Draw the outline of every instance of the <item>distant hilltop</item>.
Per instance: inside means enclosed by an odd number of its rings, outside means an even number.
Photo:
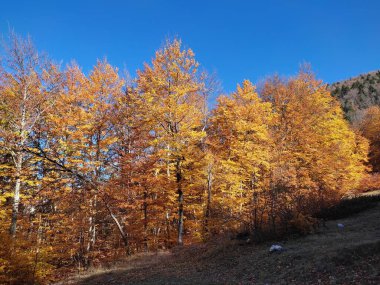
[[[380,105],[380,70],[367,73],[349,79],[334,83],[330,85],[331,93],[334,97],[338,98],[341,103],[343,109],[345,113],[347,119],[353,122],[361,118],[362,110],[363,110],[371,106],[376,105]]]

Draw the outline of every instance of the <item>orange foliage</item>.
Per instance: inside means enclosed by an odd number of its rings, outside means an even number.
[[[380,174],[378,173],[372,173],[370,174],[366,174],[361,181],[359,186],[358,189],[359,192],[368,192],[373,191],[380,190]]]
[[[171,247],[175,244],[192,243],[211,238],[216,234],[244,230],[259,234],[265,232],[278,234],[292,228],[302,233],[310,232],[315,222],[312,217],[320,208],[333,203],[349,191],[357,188],[365,172],[368,147],[367,140],[353,131],[345,120],[338,103],[331,96],[326,86],[306,71],[286,81],[275,78],[268,80],[260,95],[252,83],[246,80],[229,96],[221,96],[210,115],[207,110],[207,97],[210,90],[191,49],[183,49],[180,40],[173,40],[157,51],[152,62],[139,71],[136,80],[127,83],[107,61],[98,61],[88,76],[74,63],[61,72],[55,65],[32,66],[23,82],[16,80],[21,74],[4,67],[0,73],[0,231],[0,282],[17,283],[46,283],[54,276],[75,268],[79,270],[135,252]],[[361,129],[363,134],[371,143],[371,160],[375,170],[377,155],[378,109],[370,109],[364,119]],[[374,176],[362,180],[362,188],[377,188],[378,179]],[[25,80],[31,81],[29,92],[19,93]],[[16,45],[23,57],[31,56],[25,46]]]
[[[369,161],[372,167],[373,172],[380,172],[380,106],[373,106],[363,111],[365,112],[361,120],[357,123],[357,127],[364,137],[368,139],[370,144]]]

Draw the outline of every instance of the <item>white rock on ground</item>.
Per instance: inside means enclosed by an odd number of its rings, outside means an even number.
[[[271,246],[269,250],[271,252],[280,252],[284,250],[284,249],[281,245],[275,244]]]

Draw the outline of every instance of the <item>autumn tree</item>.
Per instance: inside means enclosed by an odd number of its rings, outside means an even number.
[[[26,149],[32,146],[40,125],[44,118],[51,110],[62,87],[62,76],[57,66],[43,54],[37,52],[28,36],[25,40],[11,31],[9,39],[5,42],[1,51],[2,59],[0,70],[0,164],[0,192],[1,214],[0,221],[1,259],[5,259],[4,265],[0,271],[0,282],[4,281],[4,274],[13,282],[36,282],[46,277],[52,271],[48,262],[51,257],[49,249],[46,245],[41,244],[41,229],[45,226],[39,218],[43,207],[37,203],[35,198],[45,182],[42,163],[40,159],[26,152]],[[9,228],[9,236],[3,231],[5,227]]]
[[[374,172],[380,172],[380,106],[372,106],[364,111],[364,114],[362,118],[356,125],[356,126],[363,135],[364,137],[368,139],[370,144],[369,161],[371,165]]]
[[[252,222],[253,227],[258,227],[258,205],[259,193],[266,190],[265,178],[270,168],[270,154],[272,142],[269,130],[273,120],[273,116],[270,103],[264,102],[260,99],[252,83],[245,80],[230,97],[223,96],[218,98],[218,103],[212,114],[210,132],[211,145],[217,158],[216,169],[218,169],[214,175],[214,186],[216,193],[214,197],[214,207],[226,215],[223,219],[227,221],[229,225],[239,225],[247,226]]]
[[[167,202],[167,196],[162,192],[166,181],[165,177],[157,174],[161,166],[156,152],[152,146],[152,142],[155,138],[152,129],[150,114],[151,110],[146,107],[145,95],[138,93],[132,82],[125,89],[124,95],[120,97],[113,118],[115,125],[116,135],[118,139],[117,156],[115,165],[118,169],[117,175],[110,181],[110,185],[107,189],[110,196],[118,202],[117,204],[121,211],[125,213],[123,217],[128,228],[128,233],[130,244],[129,248],[131,252],[142,250],[147,250],[156,248],[163,245],[167,246],[170,241],[168,226],[168,221],[163,213]]]
[[[77,194],[80,202],[77,206],[80,211],[74,213],[83,213],[77,217],[82,229],[79,232],[81,243],[80,251],[85,255],[94,248],[97,239],[98,211],[102,208],[106,210],[118,228],[122,237],[126,242],[126,236],[121,224],[113,211],[105,191],[105,184],[116,171],[113,165],[116,152],[116,144],[117,138],[112,117],[113,112],[118,99],[121,95],[123,82],[119,77],[117,70],[105,61],[99,61],[87,78],[77,65],[69,66],[65,74],[65,91],[61,93],[58,101],[47,120],[47,130],[45,134],[46,139],[38,141],[34,148],[29,151],[41,158],[67,178],[61,187]],[[84,219],[89,222],[83,223]],[[84,260],[84,265],[88,262]]]
[[[273,111],[278,118],[271,131],[275,146],[272,152],[270,191],[271,195],[271,216],[273,227],[276,223],[275,219],[286,220],[295,215],[315,213],[319,208],[325,206],[356,187],[365,170],[363,163],[366,161],[367,145],[366,141],[352,130],[349,125],[344,119],[342,111],[337,101],[331,96],[327,86],[320,81],[315,79],[311,72],[301,72],[298,76],[284,81],[276,77],[267,81],[262,93],[265,100],[272,103]]]
[[[5,53],[3,63],[1,102],[1,123],[0,136],[5,147],[11,156],[14,167],[14,186],[13,195],[12,218],[10,228],[10,233],[14,236],[16,235],[17,223],[20,201],[20,193],[25,182],[23,170],[26,162],[29,158],[24,152],[24,148],[30,143],[29,137],[43,115],[48,112],[54,103],[55,98],[61,86],[61,80],[60,73],[57,66],[36,51],[30,39],[31,38],[23,39],[12,32],[10,36],[9,41],[5,43],[4,48]]]
[[[174,189],[169,186],[166,190],[172,198],[174,193],[169,193],[174,190],[177,196],[178,219],[178,244],[183,244],[184,216],[184,204],[187,199],[191,198],[192,192],[191,184],[192,174],[191,170],[200,140],[206,135],[202,127],[204,99],[201,93],[202,83],[198,81],[197,72],[198,64],[195,59],[193,51],[189,49],[182,50],[180,40],[169,42],[161,49],[157,51],[151,65],[146,64],[143,71],[138,71],[137,88],[144,98],[145,106],[149,111],[150,121],[155,138],[151,143],[160,158],[162,166],[160,175],[166,174],[168,181],[175,184]]]

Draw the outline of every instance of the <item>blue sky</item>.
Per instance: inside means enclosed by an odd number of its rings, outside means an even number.
[[[74,59],[81,65],[86,73],[96,63],[96,59],[106,57],[114,65],[122,69],[126,67],[132,75],[154,56],[154,51],[159,48],[167,37],[179,36],[186,46],[193,49],[202,67],[210,71],[216,71],[226,92],[234,91],[236,84],[247,78],[256,82],[276,72],[282,75],[291,75],[297,72],[299,64],[303,62],[310,62],[318,77],[327,82],[333,82],[380,68],[380,1],[374,0],[273,0],[257,1],[223,0],[161,1],[157,0],[121,1],[82,1],[78,0],[54,1],[8,1],[0,3],[0,33],[6,34],[10,26],[18,33],[23,35],[30,34],[39,50],[45,51],[54,59],[67,63]]]

